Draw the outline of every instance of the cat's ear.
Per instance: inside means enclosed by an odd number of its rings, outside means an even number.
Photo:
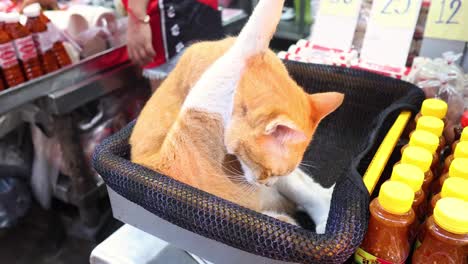
[[[318,93],[309,95],[310,102],[313,106],[314,112],[312,113],[314,121],[319,122],[324,118],[337,109],[342,103],[344,99],[344,94],[336,92],[327,92],[325,93]]]
[[[297,128],[297,127],[292,121],[288,119],[283,117],[279,117],[271,121],[265,128],[265,134],[272,137],[275,143],[279,145],[279,146],[283,146],[288,143],[293,144],[300,143],[306,141],[307,137],[304,132]]]

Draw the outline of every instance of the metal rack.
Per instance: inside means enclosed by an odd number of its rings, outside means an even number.
[[[140,79],[139,69],[131,64],[127,59],[125,47],[117,47],[92,56],[76,64],[60,69],[60,70],[0,92],[0,115],[16,109],[26,104],[39,101],[41,108],[52,114],[61,114],[69,112],[84,104],[125,86],[130,85],[135,83],[135,78]]]

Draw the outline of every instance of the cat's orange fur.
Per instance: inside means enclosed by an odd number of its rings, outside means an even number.
[[[287,212],[289,203],[272,185],[280,177],[288,175],[297,168],[319,122],[342,103],[343,94],[329,93],[309,95],[291,79],[285,67],[272,51],[268,50],[268,44],[279,21],[284,0],[260,0],[251,17],[239,36],[219,41],[198,43],[189,48],[181,58],[174,70],[155,93],[144,108],[135,126],[130,140],[132,161],[205,191],[260,212],[265,212],[283,220],[284,215],[277,215]]]
[[[197,43],[188,49],[174,70],[155,93],[144,108],[136,124],[130,140],[132,148],[131,156],[133,161],[200,189],[257,211],[268,210],[267,202],[261,200],[262,191],[247,191],[247,186],[232,179],[223,168],[223,160],[227,153],[224,144],[224,131],[221,119],[201,111],[191,110],[181,117],[179,113],[185,97],[204,71],[232,45],[235,39],[229,38],[222,41]],[[341,104],[342,95],[329,93],[328,97],[338,97],[330,102],[336,106],[326,106],[327,102],[318,102],[321,95],[313,96],[306,94],[289,76],[287,70],[272,51],[251,58],[241,79],[235,99],[232,128],[226,136],[226,143],[230,149],[245,160],[261,182],[272,176],[286,175],[297,167],[318,123],[322,118]],[[282,146],[273,143],[271,136],[265,134],[265,128],[276,120],[288,122],[295,125],[298,130],[304,133],[305,139]]]

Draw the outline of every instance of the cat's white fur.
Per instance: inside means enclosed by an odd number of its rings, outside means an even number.
[[[247,59],[268,49],[269,43],[278,23],[280,18],[284,0],[261,0],[258,4],[250,19],[238,37],[234,45],[221,57],[212,64],[190,91],[182,107],[182,111],[189,109],[196,109],[215,114],[219,114],[223,121],[225,129],[229,127],[234,105],[234,96],[246,64]],[[271,187],[265,186],[258,186],[264,195],[262,195],[264,202],[267,202],[266,208],[273,208],[265,212],[266,214],[280,219],[287,217],[273,211],[276,204],[285,203],[283,195],[307,212],[317,225],[316,233],[324,233],[328,216],[333,188],[327,189],[323,188],[298,168],[291,175],[273,178],[268,185],[277,184]],[[254,176],[249,167],[241,162],[245,177],[248,182],[255,184]],[[292,219],[288,222],[294,223]]]

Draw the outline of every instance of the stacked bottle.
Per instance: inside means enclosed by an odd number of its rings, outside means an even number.
[[[463,200],[468,203],[468,180],[462,178],[456,177],[452,177],[444,181],[441,192],[437,194],[432,197],[429,209],[427,214],[428,216],[432,215],[437,202],[441,199],[449,197],[456,198]]]
[[[13,40],[5,29],[5,25],[8,20],[10,22],[16,20],[11,15],[4,13],[0,17],[2,20],[2,27],[0,27],[0,65],[2,72],[2,76],[5,81],[6,88],[15,86],[20,84],[24,82],[25,78],[23,72],[22,72],[20,63],[18,59],[17,54]]]
[[[444,162],[444,166],[443,173],[446,173],[450,167],[451,164],[454,159],[459,158],[468,158],[468,141],[462,141],[457,144],[453,152],[446,158]]]
[[[38,5],[30,5],[23,9],[24,14],[27,18],[26,28],[32,33],[35,45],[38,52],[43,69],[45,73],[49,73],[58,70],[59,66],[56,59],[52,48],[53,44],[49,37],[47,26],[39,17],[41,12],[40,8],[34,8]]]
[[[467,142],[468,140],[468,127],[465,127],[461,132],[458,138],[452,145],[451,149],[454,150],[455,150],[458,143],[463,142]],[[468,117],[467,118],[468,120]]]
[[[56,63],[59,68],[72,64],[72,62],[62,42],[61,34],[57,28],[51,22],[48,17],[44,15],[41,11],[40,4],[36,3],[26,6],[23,12],[28,12],[34,15],[33,23],[39,22],[44,25],[42,28],[46,28],[46,31],[41,31],[47,36],[48,44],[51,45],[51,51],[54,55]]]
[[[446,141],[444,136],[443,135],[444,127],[444,123],[441,119],[431,116],[423,116],[418,119],[416,127],[416,131],[426,131],[431,133],[439,137],[439,145],[437,149],[437,153],[441,153],[446,144]]]
[[[468,203],[456,198],[449,197],[440,199],[437,203],[434,210],[434,214],[428,218],[425,228],[426,232],[421,244],[417,248],[414,253],[412,259],[412,264],[445,264],[449,263],[454,264],[467,264],[468,232]]]
[[[13,40],[13,41],[17,56],[22,64],[26,79],[29,80],[39,77],[43,75],[42,67],[41,66],[36,48],[30,31],[25,27],[19,23],[19,14],[15,12],[5,14],[5,23],[4,28],[5,30]]]
[[[388,181],[382,184],[378,197],[373,200],[370,205],[370,216],[368,230],[363,242],[354,256],[355,261],[360,264],[369,263],[405,263],[410,254],[410,230],[412,225],[415,220],[415,214],[412,208],[414,197],[414,191],[407,185],[397,181]]]
[[[397,164],[401,163],[404,164],[410,164],[419,167],[424,173],[424,178],[422,186],[422,189],[426,196],[429,194],[431,183],[433,182],[434,176],[431,170],[431,166],[433,157],[430,152],[426,149],[420,147],[414,146],[408,146],[403,152],[401,161]]]
[[[437,151],[439,144],[439,138],[435,135],[429,132],[421,130],[417,130],[412,133],[410,138],[409,143],[402,148],[402,155],[406,148],[410,146],[414,146],[424,148],[432,154],[432,158],[431,169],[435,179],[436,178],[439,165],[439,155]]]
[[[468,179],[468,158],[458,158],[454,159],[450,166],[449,171],[441,176],[438,181],[434,183],[433,189],[433,193],[435,194],[440,192],[441,188],[446,180],[450,177],[457,177],[461,178]]]

